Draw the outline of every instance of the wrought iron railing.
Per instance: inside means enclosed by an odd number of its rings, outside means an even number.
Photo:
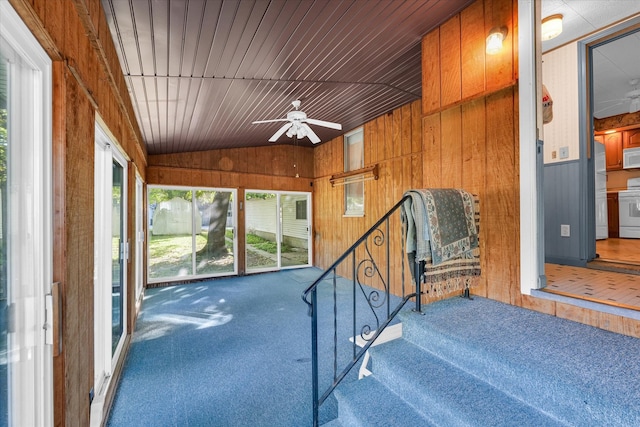
[[[405,281],[405,249],[400,206],[411,196],[405,196],[379,220],[305,290],[302,297],[308,306],[311,319],[313,425],[318,427],[320,407],[363,356],[371,345],[410,299],[420,294],[420,279],[413,289],[410,276]],[[400,249],[395,265],[389,257],[393,248]],[[420,298],[415,298],[416,310],[421,311]],[[419,277],[419,271],[409,271],[415,277]],[[408,263],[413,268],[420,268],[416,263]],[[400,270],[391,267],[401,265]]]

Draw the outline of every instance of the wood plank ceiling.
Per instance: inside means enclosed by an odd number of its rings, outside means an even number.
[[[282,118],[292,109],[291,102],[296,99],[302,100],[302,109],[311,118],[341,123],[345,132],[421,96],[421,36],[469,4],[470,0],[101,0],[103,4],[140,126],[149,154],[158,154],[265,145],[282,123],[250,124],[256,120]],[[321,141],[326,141],[344,132],[313,126]],[[282,136],[277,143],[292,143],[288,137]],[[300,144],[311,145],[305,137]]]

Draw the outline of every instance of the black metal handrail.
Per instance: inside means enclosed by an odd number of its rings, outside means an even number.
[[[406,295],[405,282],[404,232],[403,227],[395,227],[392,234],[401,247],[401,296],[393,296],[390,289],[391,273],[390,253],[391,235],[390,221],[395,214],[401,215],[400,207],[411,196],[405,196],[397,203],[350,247],[302,293],[302,298],[308,306],[311,319],[313,419],[313,427],[319,426],[319,408],[362,357],[382,332],[392,321],[408,300],[420,294],[420,280],[415,281],[416,291]],[[333,355],[332,366],[332,377],[326,390],[320,396],[319,347],[318,324],[320,312],[318,304],[318,292],[323,284],[328,285],[333,293],[329,309],[326,313],[332,328],[329,332]],[[338,284],[350,280],[352,303],[349,308],[352,313],[338,313]],[[338,334],[346,332],[337,325],[342,321],[349,323],[351,340],[347,339],[338,340]],[[358,334],[366,344],[360,348],[355,341]],[[340,362],[345,362],[344,368],[338,373],[339,356],[343,356]],[[420,312],[420,298],[416,298],[416,310]],[[391,307],[391,298],[398,299],[396,307]],[[414,271],[414,277],[419,277],[419,271]],[[342,276],[338,274],[339,269],[343,272]],[[418,268],[416,263],[411,268]]]

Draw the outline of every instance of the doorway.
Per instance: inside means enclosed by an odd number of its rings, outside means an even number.
[[[311,223],[311,194],[303,192],[272,192],[257,190],[246,190],[245,195],[245,248],[246,272],[252,273],[307,266],[311,266],[311,241],[310,237]]]
[[[640,239],[630,238],[620,232],[621,223],[619,219],[625,211],[623,204],[623,194],[627,193],[629,179],[640,178],[640,170],[623,169],[622,155],[624,150],[640,128],[640,97],[634,98],[635,92],[640,86],[640,64],[636,59],[640,54],[640,29],[637,23],[610,35],[606,35],[588,45],[588,65],[590,69],[588,87],[590,102],[586,117],[593,125],[594,140],[593,144],[595,154],[600,150],[606,158],[601,169],[606,173],[606,194],[599,195],[596,185],[596,212],[606,211],[596,216],[596,225],[601,224],[602,231],[596,235],[596,258],[588,264],[592,266],[617,268],[618,264],[640,266]]]

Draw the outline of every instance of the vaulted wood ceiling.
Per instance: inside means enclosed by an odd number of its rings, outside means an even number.
[[[341,123],[344,131],[312,126],[323,142],[396,108],[421,97],[421,37],[473,1],[466,0],[102,0],[147,149],[149,154],[170,153],[264,145],[283,123],[251,124],[255,120],[282,118],[292,109],[291,102],[300,98],[303,110],[312,118]],[[282,136],[277,143],[292,143],[288,137]],[[311,145],[306,137],[301,143]]]

